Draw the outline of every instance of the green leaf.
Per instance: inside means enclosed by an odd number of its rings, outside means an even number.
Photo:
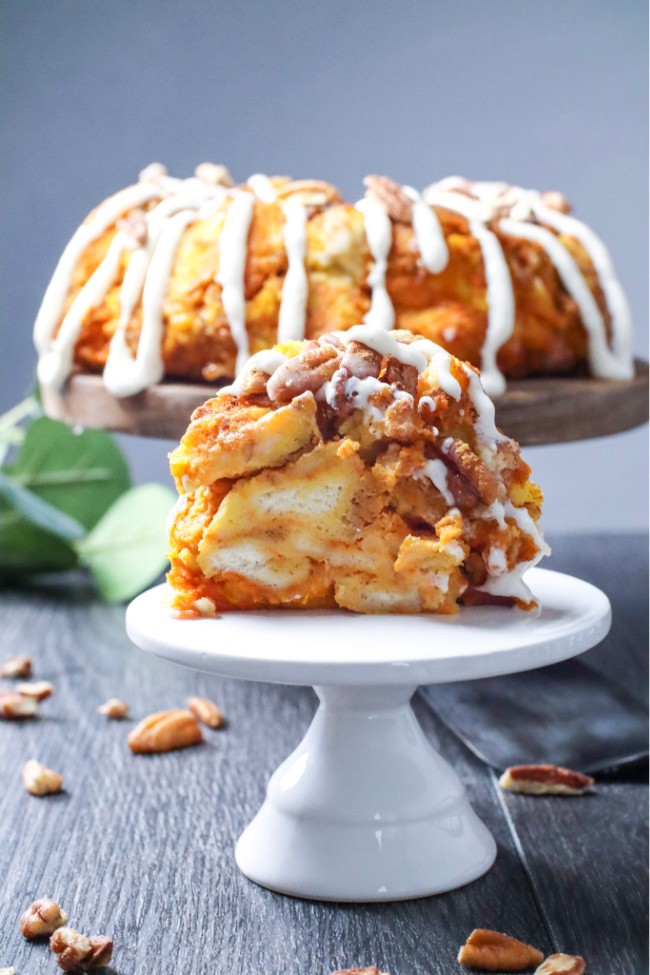
[[[166,563],[167,535],[165,525],[168,514],[176,498],[172,491],[160,485],[150,484],[132,489],[119,498],[89,534],[75,545],[80,561],[89,568],[101,593],[107,601],[118,602],[134,596],[155,579],[163,570]]]
[[[78,541],[86,535],[86,529],[78,521],[41,498],[36,494],[21,485],[12,477],[0,470],[0,495],[13,506],[15,510],[34,524],[54,535],[68,542]]]
[[[11,469],[11,474],[18,483],[27,487],[40,498],[79,521],[87,529],[92,528],[120,495],[129,488],[130,480],[127,463],[111,435],[103,431],[89,430],[76,434],[64,424],[42,416],[30,425],[15,463]]]
[[[0,507],[0,578],[4,584],[22,582],[31,575],[44,572],[63,571],[74,568],[77,564],[77,555],[69,544],[25,519],[20,513],[3,503]]]

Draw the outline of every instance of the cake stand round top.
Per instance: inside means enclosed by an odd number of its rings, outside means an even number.
[[[142,649],[160,657],[199,670],[237,678],[301,685],[413,685],[450,682],[517,672],[544,666],[572,657],[597,644],[607,634],[612,619],[608,598],[593,585],[554,571],[533,568],[525,578],[543,608],[538,614],[500,607],[466,607],[455,616],[425,615],[361,615],[339,610],[268,610],[226,613],[218,619],[175,620],[162,603],[170,588],[163,584],[138,596],[128,607],[126,617],[127,635]]]
[[[648,364],[637,359],[634,379],[626,381],[599,379],[587,376],[541,377],[509,382],[506,392],[495,400],[497,425],[523,446],[573,441],[617,433],[645,423],[648,418]],[[217,392],[216,388],[206,384],[165,381],[131,397],[115,399],[104,386],[100,375],[78,374],[71,378],[61,393],[43,388],[41,392],[44,409],[48,416],[76,425],[138,435],[179,440],[187,428],[192,412]]]

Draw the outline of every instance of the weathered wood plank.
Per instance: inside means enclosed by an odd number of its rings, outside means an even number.
[[[197,975],[264,972],[270,975],[324,975],[342,965],[378,963],[394,975],[452,975],[458,946],[475,925],[503,929],[546,950],[575,950],[587,956],[590,971],[626,975],[646,971],[644,929],[646,840],[643,828],[647,790],[642,781],[604,780],[595,796],[572,801],[500,795],[487,771],[419,701],[415,704],[428,737],[459,770],[477,810],[497,838],[500,856],[490,874],[466,888],[440,897],[394,905],[336,906],[287,899],[252,885],[236,871],[232,854],[236,838],[261,803],[266,778],[303,735],[315,707],[312,691],[206,678],[150,658],[130,646],[124,632],[122,609],[99,606],[87,591],[0,596],[4,654],[22,651],[33,655],[37,677],[54,681],[57,694],[43,704],[40,722],[0,726],[0,966],[14,963],[20,975],[54,971],[48,948],[24,943],[17,928],[18,915],[33,898],[46,894],[59,898],[79,928],[116,937],[115,970],[146,975],[175,968]],[[617,605],[627,606],[627,619],[618,644],[593,663],[633,691],[645,653],[640,585],[647,550],[643,540],[609,537],[605,540],[565,539],[555,542],[556,566],[602,583]],[[111,695],[123,696],[132,705],[134,719],[159,708],[183,704],[190,692],[215,697],[230,720],[226,731],[206,734],[205,746],[165,756],[132,756],[124,743],[131,723],[111,723],[96,713],[96,706]],[[66,794],[46,799],[28,797],[19,782],[22,764],[35,756],[64,774]]]
[[[503,804],[519,842],[523,861],[529,874],[539,908],[554,943],[567,953],[584,955],[589,971],[630,975],[648,972],[648,953],[647,786],[640,782],[598,783],[597,791],[579,798],[537,797],[501,794]]]
[[[598,777],[597,792],[578,799],[545,798],[500,794],[518,844],[541,912],[554,943],[566,951],[586,956],[588,971],[628,975],[648,973],[648,915],[647,766],[622,770],[619,776]],[[549,566],[583,577],[608,593],[613,609],[613,628],[605,641],[579,658],[641,700],[647,699],[648,647],[648,536],[601,535],[565,537],[554,540]]]

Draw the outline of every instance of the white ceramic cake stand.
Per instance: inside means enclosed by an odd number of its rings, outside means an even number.
[[[544,608],[539,616],[497,607],[464,608],[455,616],[365,616],[339,611],[263,611],[224,614],[220,619],[174,620],[160,604],[168,587],[160,585],[136,598],[126,610],[128,636],[143,649],[165,659],[202,671],[233,677],[314,687],[321,703],[303,741],[270,779],[265,803],[238,841],[235,856],[241,871],[252,880],[275,891],[308,898],[342,901],[388,901],[434,894],[464,885],[487,872],[497,855],[493,837],[471,809],[459,777],[427,741],[408,702],[420,684],[481,678],[537,668],[574,656],[598,643],[610,629],[611,611],[607,597],[594,586],[554,571],[533,569],[526,579]]]

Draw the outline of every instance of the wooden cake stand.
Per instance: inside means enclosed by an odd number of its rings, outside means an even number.
[[[648,420],[648,364],[636,359],[634,378],[628,381],[612,381],[583,376],[537,378],[509,382],[507,391],[495,400],[497,425],[523,446],[566,442],[587,439],[621,432],[643,424]],[[217,392],[214,385],[166,381],[132,397],[117,399],[105,389],[100,376],[78,374],[72,377],[62,394],[42,389],[42,402],[47,415],[74,425],[150,437],[179,440],[186,430],[192,412]]]

